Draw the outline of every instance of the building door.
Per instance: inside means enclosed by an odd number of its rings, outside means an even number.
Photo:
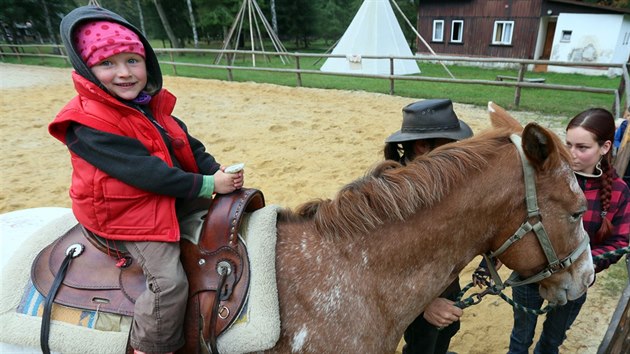
[[[542,54],[539,59],[544,60],[549,60],[552,48],[553,40],[557,22],[555,18],[553,19],[549,19],[549,22],[547,24],[547,28],[545,37],[545,41]],[[535,65],[533,72],[547,72],[547,65]]]

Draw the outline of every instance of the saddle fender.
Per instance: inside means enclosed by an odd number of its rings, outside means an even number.
[[[216,352],[216,338],[231,325],[238,316],[246,301],[249,285],[249,264],[246,247],[238,236],[244,212],[251,212],[264,207],[264,196],[260,190],[244,188],[228,194],[215,196],[210,206],[203,225],[198,245],[186,240],[181,240],[182,264],[189,279],[189,296],[185,326],[186,345],[177,353],[197,353],[201,350],[206,351],[210,348]],[[220,272],[228,272],[223,280]]]

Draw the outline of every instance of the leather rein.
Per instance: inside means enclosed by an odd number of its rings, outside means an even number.
[[[589,244],[589,238],[585,236],[576,248],[565,258],[559,259],[555,251],[542,222],[542,217],[537,202],[534,171],[532,166],[528,161],[523,151],[521,143],[521,137],[515,134],[511,134],[510,139],[518,151],[524,172],[525,196],[528,214],[526,219],[517,231],[500,246],[496,251],[492,251],[483,255],[495,286],[495,290],[501,290],[511,286],[513,287],[538,282],[570,266],[587,248]],[[548,264],[545,268],[536,274],[525,279],[521,279],[517,273],[513,272],[505,282],[502,281],[497,271],[495,264],[495,260],[517,241],[522,238],[531,231],[534,232],[546,257]]]

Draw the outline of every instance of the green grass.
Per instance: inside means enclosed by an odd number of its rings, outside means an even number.
[[[604,291],[607,296],[617,297],[621,294],[628,283],[628,272],[626,266],[626,259],[624,256],[618,263],[614,264],[598,275],[597,283]]]
[[[514,105],[515,88],[472,84],[446,83],[419,81],[397,80],[395,84],[395,95],[414,98],[440,98],[447,97],[456,102],[484,106],[491,100],[508,109],[537,112],[541,114],[563,117],[563,123],[579,112],[590,107],[601,107],[612,109],[614,102],[614,95],[606,94],[531,88],[522,88],[519,108]],[[389,80],[380,79],[311,74],[302,74],[302,86],[328,89],[359,90],[389,94]],[[610,78],[606,76],[592,76],[576,74],[540,73],[526,72],[525,77],[544,77],[547,84],[582,86],[615,89],[619,86],[620,77]],[[244,70],[233,70],[233,80],[297,86],[297,74]],[[470,79],[494,81],[497,75],[517,76],[516,70],[482,68],[459,65],[450,65],[449,69],[457,79]],[[228,74],[225,69],[205,68],[177,66],[177,75],[181,76],[211,79],[228,80]],[[3,56],[3,62],[62,67],[70,66],[63,59],[51,58],[23,57],[19,62],[17,57]],[[186,53],[173,55],[173,60],[177,62],[210,65],[214,63],[216,53]],[[256,58],[257,67],[296,69],[295,59],[291,58],[289,63],[283,64],[278,57],[272,56],[267,60],[259,54]],[[449,78],[448,74],[440,64],[418,61],[424,77]],[[314,57],[300,58],[300,68],[307,70],[318,70],[324,61]],[[252,67],[251,55],[238,56],[234,63],[236,67]],[[161,64],[164,75],[175,75],[174,70],[170,64]],[[158,56],[162,62],[171,61],[170,54],[162,54]],[[217,48],[217,43],[201,44],[205,48]],[[162,47],[162,41],[151,41],[156,48]],[[36,53],[36,48],[25,48],[29,52]],[[51,52],[52,48],[43,48],[41,52]],[[220,65],[227,65],[227,60],[223,59]],[[267,49],[274,48],[269,44]],[[322,54],[326,49],[318,51]],[[8,49],[1,48],[6,53]]]

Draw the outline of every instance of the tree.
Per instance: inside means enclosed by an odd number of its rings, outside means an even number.
[[[272,16],[272,27],[275,33],[278,35],[277,15],[276,11],[275,0],[270,0],[270,9]]]
[[[275,0],[279,7],[278,16],[279,14],[278,23],[279,31],[282,33],[290,34],[295,42],[296,47],[300,48],[303,44],[303,48],[308,48],[310,40],[315,35],[316,9],[316,1],[302,0]]]
[[[167,15],[163,8],[160,0],[153,0],[153,2],[157,11],[161,21],[164,29],[170,41],[173,48],[180,48],[182,47],[181,43],[179,39],[175,34],[172,28],[169,23]]]
[[[138,11],[138,14],[140,23],[140,27],[141,31],[145,37],[147,36],[145,26],[144,17],[142,8],[140,0],[134,0],[135,3]]]
[[[201,1],[197,3],[197,22],[199,30],[204,33],[206,38],[218,38],[223,39],[227,36],[228,30],[233,22],[243,0],[215,0],[213,1]]]
[[[60,43],[58,30],[61,17],[75,7],[74,1],[68,0],[0,0],[0,21],[7,32],[4,36],[10,41],[19,42],[23,39],[16,25],[29,23],[30,29],[41,41],[58,44]]]
[[[335,42],[342,36],[345,30],[349,25],[358,8],[358,7],[347,6],[347,1],[341,0],[324,0],[319,2],[319,5],[317,11],[317,24],[315,28],[317,32],[317,36],[323,38],[327,43],[331,41]]]
[[[198,37],[193,10],[191,0],[187,0],[187,4],[189,13],[189,16],[193,33],[194,47],[198,49]]]

